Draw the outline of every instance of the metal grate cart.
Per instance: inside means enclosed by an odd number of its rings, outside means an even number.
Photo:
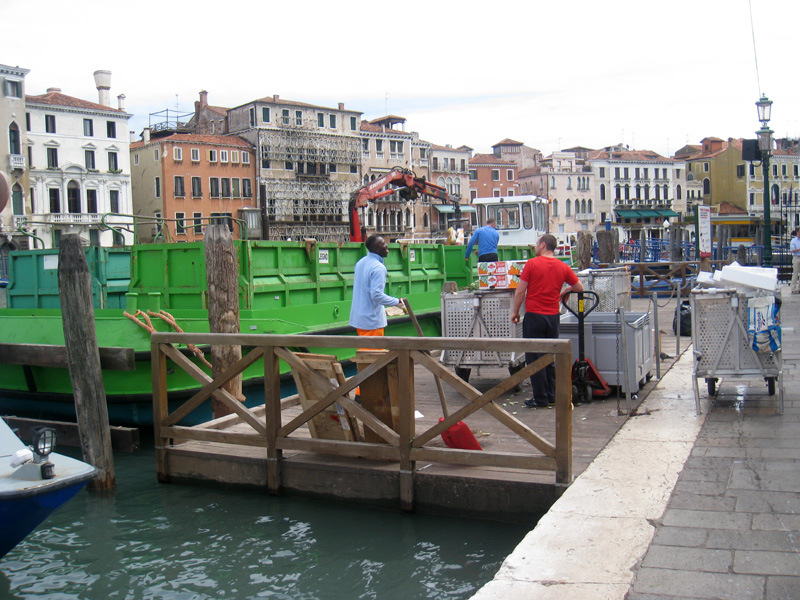
[[[522,325],[511,323],[511,316],[515,289],[461,291],[454,293],[442,293],[441,299],[442,333],[443,337],[486,338],[522,338]],[[447,350],[443,352],[441,362],[445,365],[454,367],[456,374],[467,382],[472,368],[484,366],[507,366],[511,375],[523,366],[525,361],[524,353],[465,350]]]
[[[752,335],[748,333],[748,299],[756,297],[756,294],[747,294],[729,289],[697,290],[691,291],[690,298],[692,317],[692,339],[694,355],[693,383],[698,415],[702,412],[700,404],[698,378],[705,378],[710,396],[716,392],[716,382],[719,377],[733,377],[762,376],[767,382],[769,395],[774,395],[777,383],[780,412],[783,413],[783,386],[781,349],[761,351],[754,351]]]
[[[629,312],[631,308],[631,279],[629,267],[615,267],[604,269],[587,269],[577,273],[578,279],[584,286],[585,291],[594,291],[599,296],[599,304],[595,312],[604,312],[613,313],[620,307]],[[570,308],[577,313],[577,294],[571,294],[567,301]]]

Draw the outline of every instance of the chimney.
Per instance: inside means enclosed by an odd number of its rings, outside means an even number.
[[[273,97],[273,101],[276,103],[278,102],[280,98],[279,95],[275,94]]]
[[[134,143],[136,141],[135,138],[135,132],[132,130],[130,130],[129,133],[129,138],[130,143]]]
[[[143,142],[146,144],[150,142],[150,135],[151,131],[149,127],[143,129]]]
[[[199,92],[200,102],[200,108],[204,108],[209,105],[208,104],[208,92],[205,90],[203,90]]]
[[[345,104],[341,102],[337,104],[339,105],[338,106],[339,110],[344,110]]]
[[[61,88],[57,87],[49,87],[51,88],[47,88],[47,93],[59,93],[63,90]]]
[[[126,96],[125,94],[121,94],[117,96],[118,102],[118,108],[121,112],[125,110],[125,102]]]
[[[94,77],[99,96],[99,104],[110,107],[110,92],[111,72],[107,70],[99,70],[94,72]]]

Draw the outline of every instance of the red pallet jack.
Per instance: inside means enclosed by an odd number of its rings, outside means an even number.
[[[566,309],[578,319],[578,357],[572,367],[572,387],[573,403],[577,404],[591,402],[594,397],[604,397],[609,395],[611,391],[607,383],[590,360],[585,357],[585,336],[584,327],[586,315],[590,314],[599,304],[599,297],[597,293],[589,291],[577,292],[578,298],[578,309],[576,313],[567,303],[569,295],[575,292],[568,292],[563,296],[562,301]],[[587,310],[585,306],[585,295],[595,302]]]

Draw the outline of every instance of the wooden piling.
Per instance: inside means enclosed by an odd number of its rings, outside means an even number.
[[[240,333],[239,318],[238,263],[235,249],[229,228],[223,224],[215,224],[207,227],[205,234],[205,253],[207,274],[209,326],[211,333]],[[241,346],[212,345],[211,349],[213,378],[217,378],[241,358]],[[243,401],[241,373],[223,386],[231,395]],[[215,419],[231,413],[229,409],[215,399],[212,399],[212,414]]]
[[[89,489],[100,490],[115,489],[115,474],[105,391],[103,386],[101,364],[95,328],[93,303],[88,266],[80,238],[78,234],[67,234],[61,238],[61,246],[59,254],[58,279],[66,352],[72,386],[84,460],[97,468],[100,472],[88,485]]]

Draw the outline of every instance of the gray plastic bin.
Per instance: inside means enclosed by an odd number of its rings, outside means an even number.
[[[624,366],[622,362],[622,339],[618,343],[619,328],[617,313],[591,313],[585,317],[585,330],[584,335],[585,357],[592,362],[596,369],[610,386],[620,385],[620,391],[635,393],[650,377],[653,367],[653,327],[648,313],[625,313],[626,324],[625,330],[628,359],[629,383],[625,386],[624,377]],[[572,340],[572,360],[578,359],[578,327],[577,318],[571,314],[563,314],[560,321],[560,338]]]

